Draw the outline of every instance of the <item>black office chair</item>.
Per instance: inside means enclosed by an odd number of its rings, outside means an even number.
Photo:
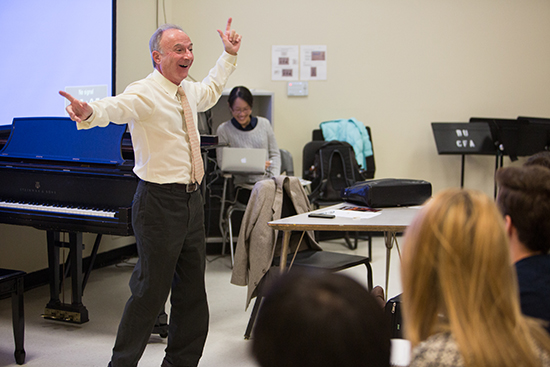
[[[229,242],[231,262],[231,268],[234,264],[234,254],[233,223],[232,221],[233,217],[233,213],[238,211],[245,212],[247,202],[242,202],[238,200],[240,190],[246,191],[250,191],[253,186],[252,184],[233,185],[232,180],[232,176],[229,174],[224,174],[224,184],[222,193],[220,215],[219,226],[220,224],[220,231],[222,235],[222,255],[225,254],[226,243]],[[230,198],[228,200],[228,191],[231,190]]]
[[[281,171],[280,169],[281,174],[284,174],[288,176],[294,176],[294,169],[293,158],[292,154],[288,151],[284,149],[280,149],[281,163]]]
[[[227,209],[225,215],[221,221],[222,225],[222,254],[225,254],[225,245],[228,240],[230,246],[231,266],[234,266],[234,255],[233,224],[232,219],[233,213],[237,211],[245,212],[247,203],[237,200],[238,192],[235,195],[235,201],[231,202]],[[289,176],[294,176],[294,171],[293,158],[290,152],[284,149],[279,149],[281,160],[281,166],[280,173]],[[236,190],[252,190],[252,185],[236,187]],[[222,195],[225,199],[227,187]],[[227,185],[229,177],[225,177],[226,181],[224,184]]]
[[[312,141],[307,143],[304,147],[303,152],[303,177],[307,177],[309,171],[314,164],[317,151],[326,143],[321,129],[314,129],[312,132]],[[361,172],[361,178],[356,180],[370,179],[374,178],[376,169],[374,155],[374,148],[371,130],[369,126],[365,126],[369,135],[373,152],[373,155],[366,157],[366,164],[367,168]],[[352,243],[349,232],[342,232],[346,243],[350,249],[356,249],[358,244],[358,240],[363,237],[368,241],[368,252],[369,258],[372,258],[372,234],[366,231],[362,236],[358,231],[354,235],[354,240]],[[312,203],[315,208],[334,205],[343,201],[328,201],[318,198],[316,198]],[[324,232],[320,234],[316,236],[326,236],[322,238],[341,238],[342,234],[341,232]]]
[[[333,272],[339,271],[360,265],[365,265],[367,273],[366,281],[366,288],[370,291],[373,287],[372,270],[369,257],[311,249],[311,246],[305,246],[309,249],[300,250],[295,253],[289,253],[287,260],[287,268],[290,271],[297,268],[313,268]],[[257,288],[257,295],[249,321],[244,335],[245,339],[249,339],[251,335],[258,312],[264,296],[268,290],[274,278],[280,276],[280,257],[278,256],[273,259],[272,266],[262,278]],[[281,218],[297,214],[294,205],[285,190],[283,190],[283,202]],[[309,240],[309,236],[303,236],[298,232],[292,232],[290,243],[298,243],[302,240]],[[296,248],[304,248],[304,246],[296,245]],[[282,232],[279,232],[280,237],[282,237]],[[283,238],[278,238],[279,242]]]

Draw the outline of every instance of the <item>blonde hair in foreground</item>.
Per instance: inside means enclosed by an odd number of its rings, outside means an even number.
[[[457,343],[466,366],[540,366],[539,357],[533,348],[533,341],[544,350],[550,350],[550,338],[538,324],[522,316],[519,303],[516,276],[511,263],[503,219],[492,199],[480,192],[471,190],[448,189],[439,193],[425,205],[406,232],[401,273],[403,288],[405,331],[414,346],[436,333],[450,331]]]

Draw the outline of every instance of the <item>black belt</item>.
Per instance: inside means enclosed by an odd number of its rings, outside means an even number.
[[[185,192],[190,193],[197,191],[200,187],[200,185],[199,184],[195,182],[196,183],[186,184],[177,184],[179,183],[173,184],[179,189],[185,190]]]
[[[179,190],[184,191],[187,193],[191,193],[196,191],[200,188],[200,184],[196,183],[187,184],[177,183],[161,184],[162,186],[172,188],[170,189],[175,189]]]

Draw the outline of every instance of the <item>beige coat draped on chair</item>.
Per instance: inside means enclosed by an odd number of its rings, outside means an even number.
[[[274,256],[278,256],[280,252],[280,246],[281,240],[277,241],[279,232],[268,226],[269,221],[280,219],[283,207],[283,192],[288,195],[297,214],[304,213],[310,211],[310,203],[299,179],[295,177],[278,176],[271,179],[262,180],[256,183],[251,194],[242,222],[235,253],[235,260],[231,280],[232,284],[243,286],[248,285],[248,290],[246,304],[246,309],[252,298],[256,296],[258,284],[271,267]],[[301,242],[300,249],[307,248],[321,250],[314,238],[313,231],[308,231]],[[299,236],[292,236],[290,246],[290,251],[294,251],[299,244]]]

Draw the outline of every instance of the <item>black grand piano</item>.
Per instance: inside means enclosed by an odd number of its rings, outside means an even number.
[[[132,171],[134,163],[131,147],[125,125],[110,124],[108,127],[77,131],[75,122],[66,117],[41,117],[37,118],[14,118],[8,139],[0,153],[0,223],[30,226],[46,231],[50,280],[50,300],[45,308],[44,317],[68,322],[83,323],[89,321],[87,309],[82,303],[82,294],[103,234],[127,236],[133,235],[131,224],[131,205],[138,180]],[[91,264],[84,274],[82,267],[82,232],[97,233],[91,257]],[[61,280],[70,272],[72,282],[72,300],[70,304],[62,303],[59,297]],[[59,250],[62,246],[70,248],[65,274],[61,274]]]

